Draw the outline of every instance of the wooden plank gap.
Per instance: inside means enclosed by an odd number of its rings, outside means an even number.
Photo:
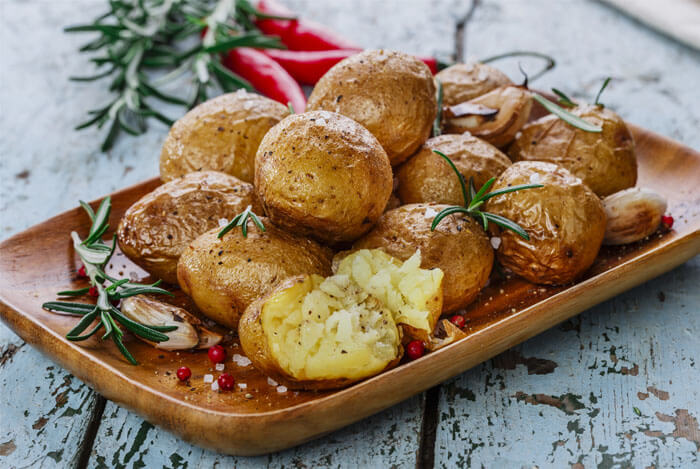
[[[438,419],[438,408],[440,396],[440,384],[428,390],[425,395],[419,452],[416,463],[417,469],[426,469],[434,467],[436,435]]]
[[[84,469],[88,467],[96,436],[100,426],[104,412],[106,403],[106,399],[100,395],[97,395],[94,410],[84,436],[76,469]]]

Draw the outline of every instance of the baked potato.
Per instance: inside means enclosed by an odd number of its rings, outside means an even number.
[[[287,107],[261,95],[240,90],[234,93],[225,94],[209,100],[195,107],[174,123],[164,143],[160,157],[160,175],[162,180],[166,182],[193,171],[206,170],[215,170],[230,174],[246,182],[253,182],[255,155],[260,142],[268,130],[289,114]]]
[[[602,133],[587,132],[574,127],[553,115],[547,115],[524,126],[520,133],[507,152],[514,161],[547,161],[562,166],[581,179],[599,196],[603,197],[634,186],[637,179],[637,165],[633,138],[625,123],[618,115],[609,109],[594,105],[581,105],[571,110],[572,113],[595,125],[602,127]]]
[[[440,151],[451,159],[457,169],[468,182],[471,177],[478,189],[490,179],[499,175],[511,164],[510,159],[493,145],[468,134],[446,134],[428,139],[418,152],[397,169],[398,188],[397,193],[403,204],[425,202],[458,205],[464,204],[460,183],[457,176],[445,161],[433,151]]]
[[[255,196],[253,186],[227,174],[211,171],[191,173],[162,185],[133,204],[126,212],[120,221],[117,231],[117,236],[120,248],[127,257],[153,275],[169,283],[177,284],[177,262],[182,252],[190,242],[206,231],[218,226],[219,220],[223,218],[230,219],[250,205],[255,212],[261,209]]]
[[[288,280],[266,296],[254,302],[245,312],[239,324],[239,338],[244,352],[257,369],[290,388],[319,390],[343,387],[376,374],[397,364],[402,356],[402,324],[407,323],[423,327],[435,328],[441,307],[441,287],[443,276],[442,271],[420,269],[420,254],[416,253],[405,262],[400,262],[378,250],[361,250],[346,257],[341,261],[337,274],[326,278],[316,275],[306,275]]]
[[[430,230],[433,219],[447,205],[427,204],[409,204],[387,211],[380,219],[375,228],[353,245],[353,249],[369,249],[380,248],[390,255],[403,260],[407,259],[419,248],[422,256],[421,267],[425,269],[439,268],[444,272],[443,301],[443,312],[458,310],[472,302],[487,281],[493,265],[494,255],[486,233],[476,221],[467,216],[451,215],[442,220],[434,232]]]
[[[566,284],[575,280],[592,265],[601,246],[606,228],[606,216],[602,203],[595,193],[578,178],[562,167],[546,162],[525,161],[512,164],[495,182],[491,191],[495,191],[519,184],[542,184],[543,187],[518,191],[494,197],[487,201],[485,210],[507,218],[520,225],[529,234],[529,241],[510,231],[503,231],[500,235],[501,242],[496,254],[501,264],[523,278],[537,284]]]
[[[273,223],[293,233],[312,237],[323,242],[335,244],[354,240],[369,230],[384,210],[392,191],[392,171],[386,154],[375,137],[358,123],[342,115],[324,111],[313,111],[288,117],[276,126],[263,138],[256,157],[255,188],[266,214]]]
[[[509,78],[502,72],[495,68],[485,64],[474,62],[476,63],[455,64],[442,70],[435,75],[436,80],[441,82],[443,89],[443,104],[446,106],[451,106],[471,100],[499,87],[513,84]]]
[[[515,137],[518,131],[525,125],[529,118],[532,106],[531,92],[520,86],[510,85],[500,87],[469,101],[446,107],[444,114],[446,133],[461,133],[468,132],[498,147],[503,147],[509,144]]]
[[[217,238],[220,228],[206,232],[192,242],[182,254],[177,267],[178,282],[184,293],[191,297],[201,312],[218,323],[235,329],[242,314],[250,304],[288,277],[305,274],[330,275],[332,253],[312,240],[290,234],[274,226],[267,218],[259,218],[267,229],[263,232],[251,223],[245,238],[240,229],[234,229],[221,238]]]
[[[379,50],[370,50],[352,56],[336,64],[318,81],[309,98],[306,110],[324,110],[340,113],[358,122],[369,130],[378,140],[388,155],[392,165],[397,165],[412,155],[429,136],[437,111],[436,89],[430,69],[421,61],[413,56],[399,52]]]

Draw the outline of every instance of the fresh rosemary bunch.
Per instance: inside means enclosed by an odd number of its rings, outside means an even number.
[[[544,186],[540,184],[526,184],[513,186],[492,192],[488,192],[496,178],[489,179],[477,192],[474,186],[473,178],[470,177],[468,190],[463,176],[458,170],[450,158],[440,151],[434,150],[432,151],[445,160],[456,174],[460,183],[464,202],[464,206],[450,206],[440,211],[434,218],[431,227],[431,231],[434,231],[442,220],[449,215],[456,213],[463,213],[476,219],[481,221],[485,230],[488,230],[488,223],[491,222],[502,228],[508,229],[514,232],[523,238],[529,241],[529,236],[525,230],[518,224],[502,216],[480,210],[480,207],[489,199],[496,196],[525,189],[539,188]]]
[[[241,227],[243,237],[247,239],[247,227],[249,220],[252,220],[257,227],[264,233],[266,230],[263,224],[257,215],[252,210],[250,204],[244,211],[235,217],[225,226],[221,229],[217,236],[219,239],[236,227]]]
[[[96,213],[86,202],[80,202],[92,221],[92,225],[86,240],[81,240],[76,232],[71,233],[75,250],[83,262],[85,274],[89,279],[91,286],[75,290],[57,292],[59,296],[81,296],[89,293],[97,296],[96,304],[57,301],[44,303],[42,307],[50,311],[83,316],[77,325],[67,333],[66,338],[72,341],[86,340],[104,327],[103,340],[111,337],[123,355],[134,365],[138,364],[122,342],[123,333],[117,323],[133,333],[153,342],[163,342],[169,339],[163,332],[174,331],[178,326],[147,326],[138,323],[124,316],[115,304],[124,298],[147,293],[172,294],[166,290],[158,287],[159,281],[149,285],[133,283],[126,279],[114,279],[103,270],[113,254],[116,247],[116,235],[114,235],[110,246],[102,242],[102,237],[109,227],[108,222],[111,206],[111,197],[106,197],[101,203]],[[96,320],[97,324],[85,335],[81,333]]]
[[[253,90],[249,83],[226,68],[222,63],[221,53],[236,47],[275,48],[283,47],[277,38],[261,34],[252,21],[256,18],[279,18],[260,13],[246,0],[109,0],[109,10],[89,24],[68,27],[64,31],[97,33],[98,37],[81,47],[79,51],[96,54],[91,60],[99,69],[95,75],[71,78],[83,82],[111,78],[109,88],[114,94],[114,99],[102,107],[89,111],[90,118],[75,128],[82,129],[95,125],[108,128],[102,147],[103,152],[111,148],[120,131],[136,136],[146,132],[146,119],[154,118],[168,125],[174,123],[171,119],[152,107],[148,100],[153,99],[190,108],[207,99],[212,89],[225,92],[241,88]],[[185,99],[165,93],[158,88],[188,72],[192,75],[190,98]],[[165,71],[156,80],[151,80],[152,70]]]

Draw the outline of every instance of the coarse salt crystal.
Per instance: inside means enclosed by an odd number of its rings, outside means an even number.
[[[428,207],[425,212],[424,215],[425,218],[430,219],[434,218],[438,213],[438,212],[431,207]]]
[[[491,239],[490,237],[490,242],[493,248],[494,249],[498,249],[500,246],[502,241],[500,237],[492,237]]]
[[[286,386],[282,385],[276,387],[278,393],[286,393],[288,389],[287,388]]]
[[[267,383],[271,386],[276,386],[280,383],[278,383],[274,380],[273,379],[268,377],[267,379]]]
[[[535,173],[531,174],[529,179],[530,183],[535,184],[536,184],[540,183],[541,179],[541,175],[538,173]]]
[[[214,381],[211,385],[212,392],[213,391],[218,391],[219,387],[219,385],[217,381]]]
[[[239,354],[234,354],[233,357],[233,362],[242,367],[246,367],[252,364],[251,360],[244,356]]]
[[[228,225],[229,222],[228,221],[226,218],[220,218],[218,221],[218,226],[221,227]]]
[[[246,389],[247,388],[247,384],[245,383],[237,383],[237,386],[242,389]]]
[[[214,380],[213,375],[211,374],[205,374],[203,378],[204,383],[212,383]]]
[[[215,365],[215,369],[218,371],[222,371],[226,368],[225,367],[224,363],[218,363]]]

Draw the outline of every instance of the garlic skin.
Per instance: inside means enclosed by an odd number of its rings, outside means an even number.
[[[619,245],[632,243],[643,239],[656,231],[667,208],[667,203],[665,198],[659,194],[647,188],[633,187],[612,194],[602,199],[607,218],[606,230],[603,244],[610,245]]]
[[[467,334],[461,329],[447,319],[442,319],[438,324],[426,345],[426,347],[429,351],[433,352],[453,343],[463,338],[467,337]]]
[[[123,300],[121,304],[121,312],[129,318],[142,324],[152,326],[178,326],[178,329],[163,333],[169,337],[168,341],[157,343],[138,337],[158,349],[167,350],[183,350],[197,348],[208,348],[219,343],[223,337],[219,334],[204,328],[198,318],[182,308],[155,300],[143,295],[137,295]]]

